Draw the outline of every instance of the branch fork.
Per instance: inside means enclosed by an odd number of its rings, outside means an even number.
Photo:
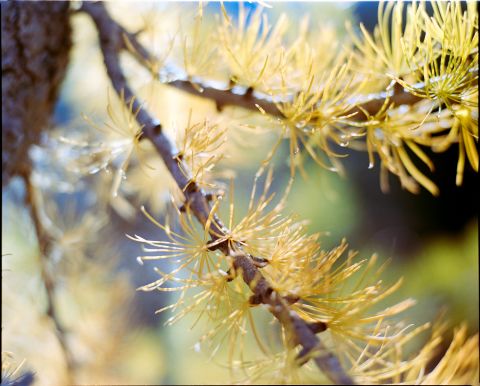
[[[144,136],[152,142],[180,189],[184,190],[185,199],[190,209],[199,222],[204,226],[209,222],[211,206],[207,193],[193,181],[187,178],[189,168],[181,158],[175,156],[178,152],[173,143],[161,130],[161,125],[139,102],[127,82],[119,61],[119,52],[128,48],[122,36],[127,36],[130,44],[134,46],[137,53],[146,59],[152,58],[136,39],[134,35],[127,32],[112,19],[102,3],[83,2],[81,9],[92,17],[99,34],[101,48],[107,73],[117,94],[125,96],[124,103],[131,103],[134,111],[138,111],[135,118],[144,131]],[[265,259],[253,257],[243,251],[241,245],[236,245],[234,254],[227,243],[219,243],[216,247],[233,260],[233,269],[242,275],[243,280],[252,290],[252,304],[265,304],[284,327],[294,335],[296,344],[301,345],[304,353],[311,353],[314,348],[323,354],[311,357],[322,371],[336,384],[354,384],[353,380],[342,367],[338,358],[328,350],[315,334],[323,330],[318,326],[313,327],[289,307],[290,302],[279,295],[268,282],[259,269],[267,263]],[[232,104],[256,110],[258,105],[269,114],[279,115],[278,109],[273,103],[253,97],[253,90],[242,95],[211,88],[204,88],[202,93],[187,81],[177,80],[168,84],[191,93],[216,100],[221,100],[225,105]],[[213,241],[218,240],[220,235],[225,235],[225,227],[217,217],[215,221],[211,221],[209,232]]]

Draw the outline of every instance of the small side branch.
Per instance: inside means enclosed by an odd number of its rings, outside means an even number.
[[[193,85],[191,81],[178,79],[165,84],[178,89],[190,94],[215,101],[216,105],[221,108],[225,106],[235,106],[258,112],[262,110],[267,114],[281,118],[284,117],[271,98],[265,95],[264,97],[257,96],[255,92],[249,92],[249,89],[235,91],[232,89],[220,89],[200,84]]]
[[[193,95],[213,100],[219,106],[233,106],[240,107],[257,112],[262,111],[272,116],[280,118],[284,118],[284,116],[278,108],[272,98],[266,95],[260,96],[254,92],[236,92],[232,89],[219,89],[201,84],[193,85],[189,80],[175,80],[165,84]],[[375,115],[382,107],[385,102],[386,97],[382,94],[374,94],[368,97],[368,101],[360,103],[345,113],[345,115],[350,115],[355,114],[349,119],[357,121],[366,120],[365,111],[370,115]],[[397,106],[402,105],[412,105],[423,99],[402,89],[396,88],[390,97],[389,102]]]
[[[29,210],[36,234],[38,242],[39,252],[39,260],[41,277],[46,291],[46,299],[47,303],[45,313],[53,323],[56,336],[65,360],[67,382],[70,384],[74,382],[74,377],[75,365],[72,354],[69,349],[66,337],[66,331],[63,327],[60,321],[57,308],[55,304],[55,300],[56,284],[54,276],[49,268],[49,264],[48,255],[50,244],[49,238],[45,231],[40,218],[40,214],[36,198],[36,189],[31,181],[31,175],[30,171],[22,171],[21,175],[24,181],[25,187],[25,203]]]
[[[185,197],[190,209],[200,223],[205,227],[207,222],[211,208],[207,195],[196,183],[189,178],[188,167],[176,154],[178,153],[172,141],[162,133],[160,123],[150,115],[148,111],[142,106],[131,90],[126,80],[119,63],[119,52],[126,47],[122,38],[123,28],[112,20],[102,3],[96,3],[84,2],[81,9],[91,16],[98,30],[101,48],[108,75],[116,92],[125,97],[125,103],[133,102],[133,110],[138,112],[136,119],[143,129],[144,134],[154,145],[180,189],[184,190]],[[238,246],[236,253],[232,253],[226,244],[221,249],[223,253],[232,256],[235,270],[242,273],[243,280],[250,287],[256,298],[264,304],[268,305],[271,312],[294,338],[294,343],[300,345],[309,352],[319,353],[311,356],[319,368],[336,384],[354,384],[353,380],[342,367],[338,358],[328,350],[309,326],[270,285],[252,259]],[[210,225],[209,233],[214,240],[225,234],[226,230],[219,218]]]

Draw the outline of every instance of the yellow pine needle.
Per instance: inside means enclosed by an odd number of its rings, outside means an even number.
[[[189,167],[191,175],[187,175],[185,170],[184,172],[185,176],[190,179],[190,182],[194,182],[202,186],[215,186],[210,182],[211,178],[212,170],[215,166],[223,157],[223,146],[226,140],[226,131],[225,127],[221,127],[217,124],[212,124],[207,120],[197,123],[191,123],[191,110],[190,112],[189,119],[182,138],[178,141],[179,151],[178,156],[181,156]]]
[[[370,116],[365,126],[367,135],[367,150],[369,154],[370,166],[374,165],[374,153],[378,153],[383,171],[382,175],[386,175],[387,170],[400,178],[402,186],[415,193],[418,192],[417,182],[434,195],[438,195],[439,191],[435,184],[419,170],[406,150],[407,146],[432,172],[435,166],[419,145],[434,147],[445,146],[446,137],[441,137],[437,134],[444,131],[447,124],[450,124],[452,116],[448,111],[439,115],[424,112],[424,102],[414,106],[383,109],[374,116]],[[408,114],[404,113],[408,108]]]
[[[320,166],[335,172],[343,170],[337,158],[344,156],[333,151],[329,145],[329,141],[342,146],[347,146],[344,138],[348,138],[348,134],[341,125],[350,123],[348,118],[353,117],[351,110],[353,106],[351,97],[352,93],[358,93],[366,84],[366,78],[360,81],[355,78],[351,68],[351,58],[344,55],[339,55],[332,67],[319,74],[311,75],[301,90],[287,101],[275,103],[284,116],[284,125],[288,127],[288,131],[290,138],[290,159],[292,176],[295,169],[295,161],[300,161],[299,167],[302,171],[301,162],[298,152],[300,146],[304,147],[308,155]],[[290,98],[289,91],[284,89],[285,99]]]
[[[425,5],[422,1],[418,6],[415,2],[407,7],[406,20],[403,20],[404,3],[389,1],[385,7],[385,2],[380,2],[378,8],[378,24],[375,28],[373,36],[367,31],[363,24],[360,23],[361,37],[357,36],[352,30],[351,24],[347,24],[347,30],[354,45],[357,50],[355,60],[355,67],[361,72],[367,74],[374,74],[376,77],[385,79],[385,74],[401,77],[409,73],[408,58],[401,47],[406,47],[411,51],[407,52],[412,56],[417,55],[417,43],[416,39],[420,20],[426,16]]]
[[[439,195],[439,191],[436,185],[418,170],[412,162],[410,158],[407,154],[403,146],[398,146],[400,147],[395,148],[399,155],[401,161],[405,167],[412,177],[428,190],[432,195],[437,196]]]
[[[218,50],[215,44],[212,44],[211,37],[215,31],[204,21],[203,12],[198,12],[193,23],[193,27],[191,33],[187,34],[183,40],[182,49],[184,68],[190,80],[200,77],[207,77],[212,75],[213,69],[218,67]],[[191,83],[194,87],[198,87],[195,83]]]
[[[223,56],[231,74],[231,79],[240,85],[257,89],[267,82],[270,75],[275,73],[281,61],[282,54],[281,43],[287,27],[285,16],[281,16],[274,27],[269,26],[265,15],[260,8],[250,14],[246,12],[244,6],[240,4],[237,24],[232,21],[223,6],[222,10],[223,14],[222,23],[219,29],[219,35]]]

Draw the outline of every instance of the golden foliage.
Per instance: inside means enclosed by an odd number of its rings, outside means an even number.
[[[358,70],[367,74],[373,74],[378,79],[386,81],[386,75],[402,77],[410,73],[407,58],[402,49],[404,47],[409,50],[408,54],[416,55],[416,40],[419,27],[419,19],[425,16],[425,3],[421,2],[418,6],[414,1],[407,9],[407,17],[405,23],[405,27],[403,27],[403,13],[404,5],[401,1],[397,3],[392,1],[386,2],[381,1],[378,7],[378,25],[376,26],[372,36],[366,29],[363,24],[359,24],[362,34],[360,38],[353,32],[351,24],[347,24],[350,36],[358,51],[356,58],[356,63]],[[388,84],[384,82],[384,87]]]
[[[245,92],[241,98],[262,98],[278,109],[278,117],[260,121],[279,133],[279,138],[257,172],[246,212],[240,215],[234,199],[234,184],[232,178],[227,201],[220,193],[214,169],[225,156],[226,125],[219,123],[225,115],[218,111],[202,119],[193,119],[191,109],[186,123],[175,132],[176,154],[172,153],[189,184],[178,187],[151,144],[142,145],[142,127],[137,122],[139,110],[121,94],[119,102],[108,96],[107,113],[111,121],[101,126],[86,118],[102,135],[95,143],[64,139],[64,143],[86,150],[72,166],[79,173],[90,174],[113,165],[116,171],[110,196],[116,196],[124,179],[122,193],[136,195],[140,201],[149,203],[156,215],[150,215],[142,205],[142,212],[165,235],[163,239],[127,236],[142,245],[144,254],[136,259],[142,264],[147,260],[165,261],[164,268],[154,268],[161,278],[139,288],[144,291],[179,293],[175,302],[156,311],[175,313],[165,322],[169,326],[192,314],[195,325],[205,318],[207,327],[195,346],[200,351],[208,348],[212,356],[226,346],[230,367],[247,372],[247,381],[264,380],[287,383],[301,381],[310,364],[303,368],[296,343],[286,338],[286,326],[279,328],[281,350],[265,349],[261,332],[256,329],[252,310],[267,311],[251,298],[251,289],[233,263],[238,252],[251,259],[280,299],[305,322],[325,325],[323,339],[358,383],[467,383],[478,378],[478,334],[468,339],[466,325],[457,329],[446,353],[431,371],[427,369],[439,349],[443,327],[434,327],[432,337],[415,356],[408,356],[406,346],[430,325],[411,326],[398,317],[415,303],[411,298],[387,307],[383,301],[400,287],[402,280],[386,286],[379,277],[385,267],[375,268],[377,257],[358,261],[354,252],[348,252],[345,240],[329,251],[322,250],[319,234],[308,234],[305,222],[282,212],[297,168],[302,172],[305,155],[331,171],[342,172],[342,148],[366,150],[371,168],[380,160],[382,190],[388,189],[388,172],[398,177],[403,188],[418,194],[421,186],[436,197],[440,191],[421,168],[434,172],[435,166],[427,151],[442,152],[457,143],[459,148],[456,183],[461,186],[466,163],[478,171],[478,18],[475,2],[468,2],[464,13],[459,2],[433,3],[433,18],[428,15],[424,2],[407,5],[405,21],[402,2],[379,3],[378,24],[372,35],[361,24],[359,36],[348,26],[350,41],[338,45],[335,30],[324,26],[315,33],[305,18],[295,39],[287,38],[288,18],[283,14],[272,27],[261,7],[249,14],[241,5],[237,21],[230,18],[224,7],[217,25],[208,24],[201,5],[196,13],[191,34],[180,39],[182,69],[171,70],[166,58],[175,51],[174,40],[160,58],[145,61],[155,80],[168,83],[171,76],[191,82],[199,93],[219,79],[228,78],[231,84],[220,89],[227,93]],[[52,257],[76,259],[88,278],[77,276],[70,281],[72,295],[81,298],[91,288],[98,288],[108,267],[86,261],[85,249],[105,222],[99,213],[75,217],[76,211],[61,213],[45,204],[44,227],[53,244]],[[110,293],[96,299],[105,303],[105,308],[91,311],[82,327],[69,320],[83,341],[74,343],[83,364],[96,368],[88,359],[100,331],[111,338],[105,345],[104,363],[113,355],[116,339],[108,334],[109,322],[102,311],[119,312],[113,306],[123,301],[128,285],[115,279]],[[284,194],[275,200],[272,168],[264,174],[285,137],[289,139],[290,179]],[[182,203],[191,184],[197,189],[211,189],[206,224],[199,224],[189,202]],[[245,337],[251,334],[264,354],[257,362],[244,357]],[[156,221],[168,194],[172,197],[174,220]],[[140,55],[128,37],[123,37],[131,54]],[[367,103],[381,99],[380,108],[367,110]],[[224,225],[219,219],[224,206],[228,216]],[[259,178],[264,178],[263,189],[257,193]],[[323,354],[313,350],[306,359]],[[406,103],[398,102],[400,95],[408,99]],[[215,38],[206,37],[216,31]]]
[[[236,353],[242,354],[243,340],[250,327],[256,336],[253,319],[250,311],[249,290],[240,279],[230,282],[230,275],[226,272],[231,264],[231,259],[214,249],[216,242],[209,242],[208,227],[201,233],[189,209],[182,213],[177,207],[177,213],[182,234],[173,231],[170,225],[162,225],[143,210],[149,219],[164,231],[170,241],[161,241],[147,240],[137,235],[133,237],[129,236],[132,240],[142,243],[145,252],[157,254],[138,257],[139,263],[145,260],[172,259],[176,267],[166,274],[157,268],[155,270],[162,278],[139,288],[144,291],[181,292],[176,302],[157,311],[158,313],[170,310],[176,314],[168,319],[165,324],[170,325],[177,322],[189,314],[195,314],[195,326],[202,317],[207,317],[210,326],[197,342],[198,351],[204,346],[211,350],[212,357],[219,350],[222,345],[229,348],[228,361],[233,363]]]
[[[205,22],[203,18],[203,4],[199,3],[199,8],[194,18],[191,33],[186,35],[183,39],[181,47],[182,48],[184,69],[189,79],[193,80],[199,77],[205,77],[214,76],[215,72],[222,72],[221,69],[212,67],[212,63],[219,61],[219,53],[215,44],[211,44],[211,40],[205,39],[202,37],[215,34],[214,26]]]
[[[191,123],[191,112],[182,139],[177,140],[179,146],[179,150],[177,157],[185,162],[189,168],[191,175],[187,175],[192,183],[194,182],[203,187],[209,186],[214,188],[215,184],[211,182],[212,178],[212,171],[215,166],[223,157],[223,149],[226,138],[226,129],[219,124],[215,124],[211,123],[206,120],[196,123]]]
[[[478,39],[478,17],[475,3],[469,1],[464,12],[459,2],[433,3],[433,17],[428,16],[426,3],[380,2],[378,9],[378,25],[371,34],[362,24],[358,35],[349,24],[347,37],[340,41],[335,30],[329,26],[314,28],[307,18],[303,19],[294,38],[288,35],[288,17],[283,15],[271,26],[262,7],[250,12],[241,4],[237,20],[229,16],[223,5],[217,21],[210,20],[201,4],[195,13],[193,28],[177,41],[181,67],[161,59],[165,69],[171,68],[173,78],[188,79],[200,92],[207,86],[237,93],[238,86],[247,93],[269,101],[277,107],[282,118],[263,123],[280,135],[264,163],[271,162],[283,138],[289,138],[291,174],[298,168],[304,173],[303,164],[308,156],[321,166],[335,172],[343,173],[341,158],[346,157],[347,148],[368,150],[370,168],[374,166],[374,152],[380,157],[381,189],[388,190],[387,172],[399,177],[402,187],[417,194],[421,185],[435,196],[440,192],[432,180],[423,170],[422,162],[430,172],[434,172],[434,165],[427,155],[429,149],[438,152],[446,150],[451,144],[459,144],[459,156],[456,180],[457,186],[462,183],[466,161],[478,172],[477,130],[478,114],[478,50],[475,43]],[[201,162],[191,160],[200,158],[198,152],[187,164],[193,171],[193,180],[212,188],[213,181],[202,174],[221,159],[221,154]],[[120,119],[113,109],[108,109],[115,127],[124,126],[119,132],[134,138],[138,132],[127,119]],[[220,136],[221,130],[205,122],[186,125],[197,139],[209,132],[208,127]],[[127,165],[131,147],[124,144],[124,161],[119,167],[113,190],[116,191]],[[383,108],[363,113],[363,104],[375,98],[384,98]],[[400,92],[421,100],[407,103],[409,107],[393,103]],[[221,141],[212,133],[208,139],[214,142]]]
[[[356,80],[351,71],[350,61],[340,56],[336,64],[332,62],[332,67],[319,74],[311,72],[308,77],[308,83],[291,101],[278,103],[277,107],[285,118],[282,123],[285,131],[290,138],[290,153],[292,176],[295,168],[295,161],[300,160],[300,148],[304,148],[310,157],[321,166],[333,171],[342,171],[341,166],[337,159],[340,155],[330,148],[330,142],[343,147],[347,146],[349,136],[356,135],[347,131],[343,126],[348,125],[349,119],[354,115],[351,111],[354,105],[350,97],[351,93],[360,90],[366,82]],[[327,165],[323,159],[324,154],[333,166]]]
[[[275,26],[271,27],[265,15],[260,7],[249,15],[245,10],[244,6],[240,4],[238,19],[236,25],[231,19],[222,5],[222,23],[219,28],[219,36],[222,49],[222,53],[231,73],[230,79],[235,83],[245,87],[257,88],[265,83],[270,75],[278,69],[282,56],[282,38],[285,33],[287,25],[285,16],[280,17]]]

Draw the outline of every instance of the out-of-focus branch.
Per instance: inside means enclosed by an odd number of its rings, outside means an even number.
[[[74,382],[74,378],[75,364],[67,343],[66,336],[66,331],[61,324],[55,302],[56,283],[55,278],[49,267],[49,261],[48,256],[50,245],[50,241],[41,221],[40,210],[38,206],[36,187],[31,183],[31,174],[29,170],[22,170],[21,175],[24,181],[25,187],[25,201],[26,205],[29,209],[31,217],[37,237],[39,250],[39,260],[41,277],[45,287],[47,304],[45,313],[53,322],[55,333],[65,360],[67,382],[70,384]]]
[[[143,107],[128,85],[119,63],[119,52],[126,48],[123,28],[111,19],[103,4],[99,3],[84,2],[81,9],[91,16],[98,30],[101,48],[107,72],[114,88],[119,95],[123,94],[127,105],[132,103],[133,111],[137,112],[136,119],[143,129],[143,135],[153,143],[180,189],[184,190],[186,204],[201,224],[205,227],[209,216],[211,207],[204,191],[190,178],[188,166],[177,156],[178,152],[175,146],[169,138],[163,134],[160,123],[150,115],[148,111]],[[279,295],[268,282],[254,262],[251,256],[244,252],[239,245],[235,252],[228,247],[228,243],[220,243],[219,248],[223,253],[232,257],[235,270],[241,272],[243,279],[253,292],[258,302],[268,305],[271,312],[294,338],[294,343],[303,346],[302,354],[310,355],[324,374],[337,384],[353,384],[354,382],[342,367],[338,358],[328,350],[309,325],[295,312],[290,308],[288,302]],[[211,223],[209,231],[213,241],[227,232],[219,218]]]

